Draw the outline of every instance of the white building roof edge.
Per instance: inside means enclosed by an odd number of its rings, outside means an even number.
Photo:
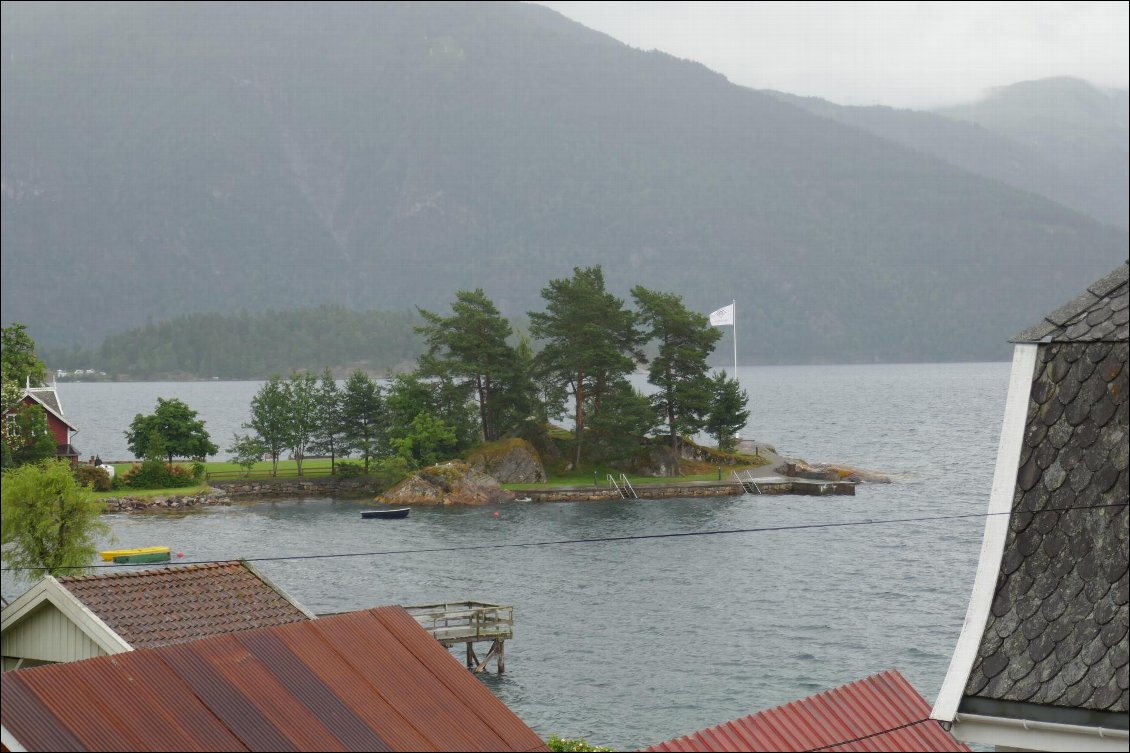
[[[977,572],[964,623],[944,681],[931,713],[931,718],[946,722],[953,721],[979,649],[993,599],[1008,531],[1038,347],[1034,344],[1019,344],[1015,347],[995,470]]]
[[[955,718],[951,732],[959,740],[1015,749],[1042,751],[1118,751],[1125,753],[1130,735],[1126,730],[1056,723],[959,713]]]
[[[134,650],[132,646],[119,635],[95,613],[52,576],[48,575],[3,610],[3,617],[0,621],[0,630],[7,630],[20,622],[26,616],[45,601],[49,602],[80,628],[87,636],[110,655]]]

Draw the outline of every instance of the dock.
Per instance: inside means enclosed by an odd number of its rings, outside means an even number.
[[[513,637],[513,606],[475,601],[459,602],[409,606],[403,607],[415,620],[439,642],[447,648],[465,643],[466,667],[476,673],[484,671],[491,660],[495,660],[498,675],[505,671],[505,641]],[[475,650],[475,643],[488,642],[490,646],[485,656],[480,660]]]
[[[820,480],[780,476],[763,476],[750,479],[743,478],[715,481],[686,481],[678,483],[635,483],[627,494],[628,489],[621,483],[605,487],[590,485],[564,486],[545,489],[524,489],[519,493],[535,502],[559,502],[631,499],[660,499],[676,497],[694,497],[782,495],[806,495],[811,496],[856,495],[857,482]]]

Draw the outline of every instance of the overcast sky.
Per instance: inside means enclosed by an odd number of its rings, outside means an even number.
[[[919,3],[779,2],[548,2],[539,3],[634,47],[659,50],[700,62],[738,84],[824,98],[842,104],[876,104],[920,108],[976,100],[989,87],[1054,76],[1075,76],[1104,87],[1128,88],[1130,2],[923,2]]]

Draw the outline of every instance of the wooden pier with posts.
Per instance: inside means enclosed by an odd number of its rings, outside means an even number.
[[[495,660],[498,674],[505,672],[505,640],[513,637],[513,606],[474,601],[466,601],[403,607],[411,616],[440,643],[448,648],[461,643],[466,646],[466,666],[476,673],[484,671],[491,660]],[[473,645],[479,642],[490,642],[490,649],[480,661]]]

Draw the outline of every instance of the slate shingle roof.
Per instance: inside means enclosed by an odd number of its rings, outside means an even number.
[[[62,416],[62,411],[56,391],[52,388],[48,387],[46,388],[28,388],[26,392],[52,411],[57,415]]]
[[[1130,263],[1123,263],[1109,274],[1093,284],[1081,295],[1047,315],[1042,322],[1015,335],[1014,342],[1069,341],[1092,341],[1125,342],[1130,336],[1130,287],[1127,282],[1130,277]]]
[[[1127,267],[1125,263],[1078,298],[1049,315],[1044,322],[1018,335],[1019,342],[1039,341],[1009,525],[993,602],[964,696],[1125,714],[1130,708],[1128,638],[1128,508],[1128,461],[1130,433],[1128,390]]]
[[[82,577],[60,578],[59,582],[135,649],[174,644],[214,635],[307,620],[309,616],[239,561]]]

